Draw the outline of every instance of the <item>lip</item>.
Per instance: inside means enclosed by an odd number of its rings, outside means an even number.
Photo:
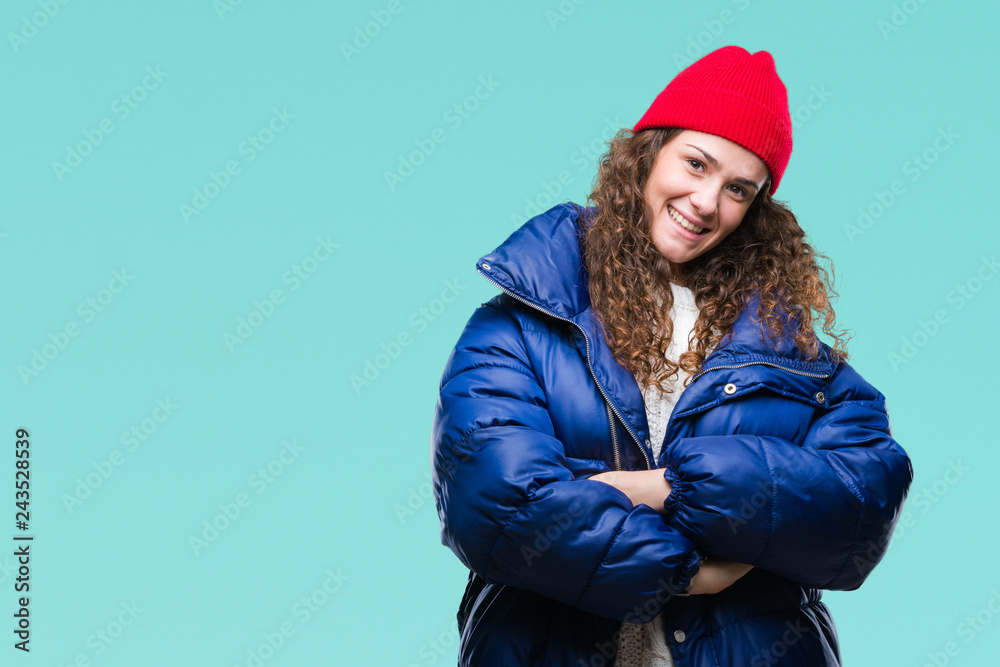
[[[671,210],[676,212],[687,221],[691,224],[702,229],[708,230],[708,227],[692,220],[691,218],[668,203],[668,217]],[[692,239],[699,239],[703,237],[707,234],[707,231],[700,234],[695,234],[685,229],[678,224],[677,227],[683,234]]]

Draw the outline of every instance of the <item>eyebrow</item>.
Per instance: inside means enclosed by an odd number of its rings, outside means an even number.
[[[703,149],[692,144],[685,144],[685,145],[695,149],[702,153],[705,158],[714,168],[718,169],[720,166],[717,160]],[[760,189],[758,185],[752,181],[744,177],[735,177],[733,180],[738,183],[751,187],[756,191]]]

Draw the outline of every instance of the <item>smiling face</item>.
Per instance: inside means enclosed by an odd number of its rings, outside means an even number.
[[[683,273],[684,265],[717,245],[738,227],[754,199],[765,185],[768,175],[767,167],[759,157],[734,142],[715,135],[685,129],[661,148],[645,186],[644,197],[651,212],[650,235],[657,250]]]

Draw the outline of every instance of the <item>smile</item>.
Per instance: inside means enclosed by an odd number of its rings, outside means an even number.
[[[668,204],[668,211],[671,217],[682,227],[689,232],[700,235],[708,230],[692,224],[671,206]]]

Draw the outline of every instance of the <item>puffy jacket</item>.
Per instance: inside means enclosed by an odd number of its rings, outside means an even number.
[[[612,666],[620,622],[644,623],[665,610],[667,639],[677,667],[781,665],[811,667],[840,664],[837,634],[820,591],[857,589],[884,554],[912,479],[911,461],[892,436],[884,397],[845,361],[835,364],[825,343],[819,358],[808,361],[788,337],[775,340],[760,331],[755,296],[679,398],[668,424],[660,457],[654,463],[642,394],[633,375],[613,358],[590,304],[578,240],[583,224],[572,204],[561,204],[530,220],[476,264],[479,272],[502,291],[474,311],[445,365],[433,421],[431,447],[434,495],[441,523],[441,539],[471,571],[458,611],[461,666]],[[613,469],[635,470],[660,467],[672,485],[666,516],[643,504],[636,506],[618,489],[587,477]],[[718,595],[679,596],[699,567],[703,554],[753,564],[751,572]]]

